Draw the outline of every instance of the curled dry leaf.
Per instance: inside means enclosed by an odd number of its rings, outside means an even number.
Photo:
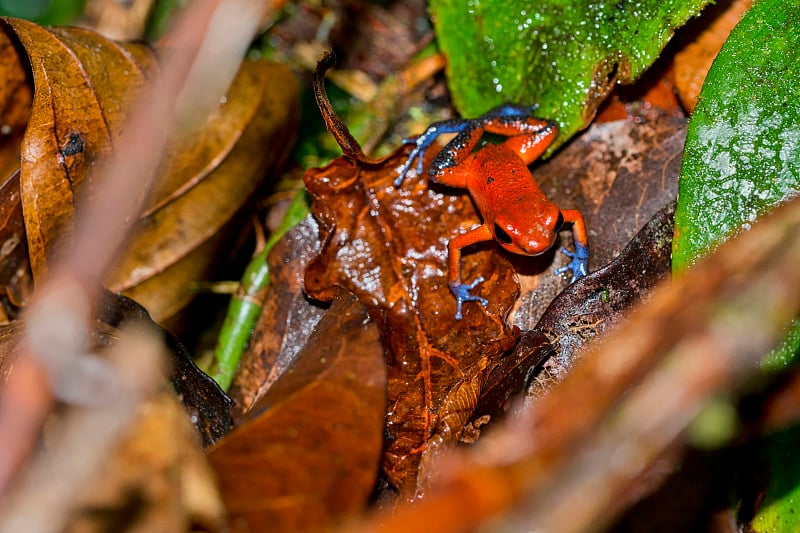
[[[433,189],[412,169],[403,187],[396,189],[392,184],[410,151],[402,148],[378,165],[365,165],[342,157],[322,168],[309,170],[304,179],[312,198],[312,211],[320,226],[322,250],[305,271],[305,291],[315,299],[330,300],[341,286],[348,289],[370,308],[370,314],[380,327],[388,371],[388,407],[384,469],[392,483],[409,499],[427,484],[427,472],[419,470],[440,452],[458,440],[487,374],[505,351],[512,347],[518,335],[504,321],[518,293],[513,268],[488,245],[464,255],[461,269],[468,281],[481,276],[486,280],[477,292],[490,301],[485,309],[477,304],[464,306],[464,320],[455,320],[456,303],[448,287],[446,272],[447,241],[480,222],[469,196],[450,190]],[[437,151],[429,150],[426,165]]]
[[[252,406],[272,385],[289,366],[308,339],[313,329],[324,313],[323,307],[309,303],[302,290],[303,273],[309,262],[319,251],[318,228],[311,216],[288,232],[274,247],[268,258],[271,280],[262,311],[253,329],[253,334],[248,347],[244,354],[229,392],[234,401],[234,416],[238,418],[247,412]]]
[[[227,226],[249,201],[267,171],[273,171],[283,163],[292,144],[298,113],[298,90],[296,78],[286,66],[260,61],[245,61],[220,107],[194,134],[178,140],[168,149],[161,177],[142,216],[141,229],[111,274],[108,284],[111,290],[121,291],[144,305],[157,321],[172,316],[192,298],[188,283],[206,277],[217,256],[231,248],[225,244]]]
[[[232,516],[232,528],[243,531],[293,532],[313,530],[363,509],[373,488],[379,465],[384,423],[386,376],[377,326],[369,320],[366,308],[345,291],[341,292],[320,322],[292,365],[249,412],[245,421],[211,450],[208,457],[217,474],[227,507]]]
[[[156,66],[155,57],[144,44],[117,44],[87,30],[54,28],[46,29],[28,21],[6,18],[3,22],[6,32],[2,39],[13,39],[20,44],[30,66],[34,88],[30,116],[21,148],[21,192],[32,270],[37,278],[45,272],[53,243],[61,231],[69,231],[77,199],[82,194],[91,194],[91,168],[100,156],[110,150],[125,117],[125,107]]]
[[[245,62],[220,107],[194,132],[173,142],[163,157],[163,171],[142,217],[140,235],[129,245],[108,280],[109,289],[123,291],[147,307],[159,323],[172,316],[191,299],[189,284],[209,274],[224,237],[224,229],[252,196],[267,169],[282,162],[293,138],[297,108],[297,85],[288,68],[261,62]],[[0,61],[12,80],[25,79],[24,61],[30,63],[33,97],[22,147],[20,188],[33,277],[40,279],[53,255],[52,245],[59,234],[72,232],[76,202],[91,200],[93,185],[92,167],[100,156],[114,148],[129,103],[157,67],[154,53],[142,43],[116,43],[87,30],[72,28],[45,28],[17,19],[3,19],[5,33],[0,34],[0,51],[6,55],[23,51],[25,57]],[[26,116],[19,108],[25,102],[23,89],[0,94],[0,104],[13,105],[11,117]]]

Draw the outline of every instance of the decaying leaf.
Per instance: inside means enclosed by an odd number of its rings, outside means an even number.
[[[229,392],[235,403],[234,410],[237,418],[246,413],[261,396],[268,390],[290,365],[309,337],[313,329],[324,313],[324,307],[309,303],[302,290],[303,273],[309,262],[319,251],[318,228],[311,216],[293,228],[277,244],[269,255],[268,260],[272,282],[266,296],[261,314],[254,328],[252,337],[247,350],[244,354]]]
[[[190,531],[191,525],[201,525],[208,531],[217,530],[225,521],[225,511],[212,472],[201,451],[199,441],[186,413],[170,390],[162,390],[141,407],[140,413],[111,454],[103,460],[101,471],[76,494],[77,504],[66,531],[75,533],[93,531],[118,531],[124,523],[124,530],[131,532],[170,531]]]
[[[313,530],[363,509],[375,483],[383,440],[386,374],[383,361],[383,352],[375,323],[369,320],[366,308],[345,290],[341,292],[293,363],[249,412],[245,421],[210,451],[209,459],[216,471],[227,507],[232,516],[232,527],[241,531],[259,531],[292,532]]]
[[[145,308],[129,298],[105,291],[100,299],[98,313],[98,321],[116,328],[124,328],[126,324],[141,322],[147,323],[162,336],[162,340],[168,349],[171,366],[170,380],[174,389],[179,395],[184,408],[189,414],[205,446],[212,444],[229,432],[233,424],[231,416],[232,401],[209,376],[202,372],[182,344],[168,332],[153,322],[151,317]]]
[[[412,170],[402,188],[391,185],[411,150],[402,148],[379,164],[363,164],[344,156],[319,169],[307,171],[304,182],[312,198],[312,212],[319,223],[322,250],[305,271],[305,290],[311,297],[326,301],[331,299],[340,286],[349,290],[370,308],[370,315],[380,327],[388,372],[389,407],[387,417],[384,471],[403,496],[411,498],[428,483],[424,464],[458,439],[487,374],[499,358],[516,341],[516,332],[504,322],[518,292],[513,268],[488,245],[466,254],[461,261],[464,278],[469,281],[482,275],[485,280],[477,292],[490,301],[485,308],[477,304],[464,306],[464,320],[455,320],[456,302],[449,290],[446,272],[447,241],[480,223],[469,196],[459,191],[434,189]],[[426,165],[437,151],[429,149]]]
[[[124,292],[146,306],[158,322],[169,319],[191,299],[190,283],[208,276],[224,243],[226,228],[247,203],[267,170],[283,162],[293,136],[297,110],[297,83],[288,68],[259,61],[247,61],[218,108],[195,132],[174,140],[162,159],[164,168],[140,222],[141,231],[118,262],[107,283],[112,290]],[[72,28],[45,28],[17,19],[3,19],[5,33],[0,34],[0,50],[17,57],[0,64],[13,80],[26,78],[23,62],[11,44],[18,42],[32,71],[33,100],[22,146],[21,193],[31,264],[35,278],[40,279],[54,253],[52,246],[59,234],[72,232],[74,211],[78,201],[91,201],[94,177],[91,172],[96,159],[113,148],[129,103],[157,67],[154,53],[143,44],[115,43],[87,30]],[[24,90],[0,92],[0,102],[12,106],[13,118],[26,115],[18,108],[25,103]]]

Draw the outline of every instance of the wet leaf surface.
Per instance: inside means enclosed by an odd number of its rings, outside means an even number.
[[[490,301],[485,309],[476,304],[465,306],[463,320],[455,321],[456,303],[448,287],[446,275],[446,241],[480,222],[469,198],[460,191],[429,189],[427,181],[411,173],[399,191],[391,185],[410,150],[401,149],[380,164],[368,168],[340,157],[324,168],[311,170],[305,175],[306,186],[312,197],[312,212],[319,222],[322,250],[305,271],[305,290],[313,299],[330,300],[340,286],[349,289],[368,305],[372,317],[380,327],[388,371],[388,406],[384,471],[403,496],[410,497],[426,485],[425,470],[418,479],[421,465],[458,439],[487,373],[516,339],[516,333],[504,322],[517,294],[513,268],[489,246],[463,257],[462,270],[467,281],[482,276],[486,280],[477,292]],[[428,161],[436,152],[430,149]]]
[[[800,34],[796,30],[800,22],[800,7],[796,3],[766,0],[756,4],[735,28],[715,61],[703,87],[702,96],[689,125],[680,184],[680,196],[676,214],[676,235],[674,243],[674,263],[676,271],[687,268],[722,240],[752,224],[757,217],[791,194],[795,194],[800,186],[800,85],[800,66],[793,51],[800,47]]]
[[[268,258],[270,269],[271,282],[260,317],[255,326],[249,346],[242,359],[229,393],[235,402],[235,417],[240,417],[248,411],[257,399],[263,395],[290,365],[309,337],[311,332],[325,312],[325,308],[309,302],[302,289],[303,272],[310,261],[319,251],[318,228],[312,217],[308,218],[289,232],[278,242]]]
[[[155,324],[145,308],[129,298],[106,291],[101,299],[98,312],[99,320],[111,326],[119,328],[132,321],[143,321],[149,323],[161,333],[171,356],[172,369],[170,380],[200,435],[205,446],[212,444],[229,432],[233,425],[231,415],[232,401],[211,378],[201,371],[183,345],[167,331]]]
[[[209,452],[209,459],[216,471],[234,529],[244,531],[306,531],[323,526],[363,509],[375,483],[383,440],[386,375],[377,325],[369,320],[366,308],[345,290],[338,296],[292,364],[248,413],[245,421]]]
[[[539,104],[538,114],[559,122],[563,137],[556,141],[557,146],[589,124],[603,100],[617,83],[630,83],[638,78],[655,59],[671,37],[674,30],[700,11],[707,0],[636,1],[604,2],[591,0],[530,2],[522,0],[516,2],[467,4],[450,0],[438,0],[431,3],[437,38],[448,60],[448,81],[457,109],[465,116],[477,116],[500,104],[511,102],[527,105]]]

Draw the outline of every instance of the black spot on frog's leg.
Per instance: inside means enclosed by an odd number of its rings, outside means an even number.
[[[75,133],[70,133],[66,143],[65,143],[61,149],[61,152],[64,157],[72,156],[83,152],[84,146],[82,139],[79,134]]]
[[[488,177],[487,178],[487,184],[492,184],[494,180],[494,178],[490,176]]]

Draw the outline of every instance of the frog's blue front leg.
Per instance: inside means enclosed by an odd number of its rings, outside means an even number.
[[[556,274],[560,274],[564,272],[571,271],[572,275],[570,283],[572,283],[583,277],[587,274],[587,270],[589,254],[587,247],[582,245],[576,241],[575,244],[576,251],[574,253],[564,248],[561,248],[561,252],[571,258],[571,261],[566,266],[558,268],[555,272]]]
[[[457,310],[455,316],[456,320],[462,320],[462,305],[464,302],[475,301],[479,302],[484,307],[488,304],[488,300],[472,294],[469,292],[485,280],[482,276],[477,278],[471,283],[451,283],[450,288],[456,299],[457,303]]]
[[[403,144],[414,144],[415,146],[394,182],[395,187],[400,187],[415,159],[417,159],[417,174],[422,176],[423,166],[423,160],[426,151],[439,135],[450,133],[459,133],[469,127],[475,120],[465,119],[452,119],[432,124],[422,134],[415,138],[407,138],[402,140]]]
[[[439,135],[451,133],[462,133],[469,129],[498,117],[526,117],[539,106],[524,106],[512,104],[505,104],[494,108],[484,115],[476,119],[454,119],[438,122],[431,125],[419,137],[403,139],[403,144],[413,144],[415,145],[394,183],[395,188],[401,186],[404,179],[416,159],[417,163],[417,174],[421,176],[423,169],[423,160],[426,151]]]

